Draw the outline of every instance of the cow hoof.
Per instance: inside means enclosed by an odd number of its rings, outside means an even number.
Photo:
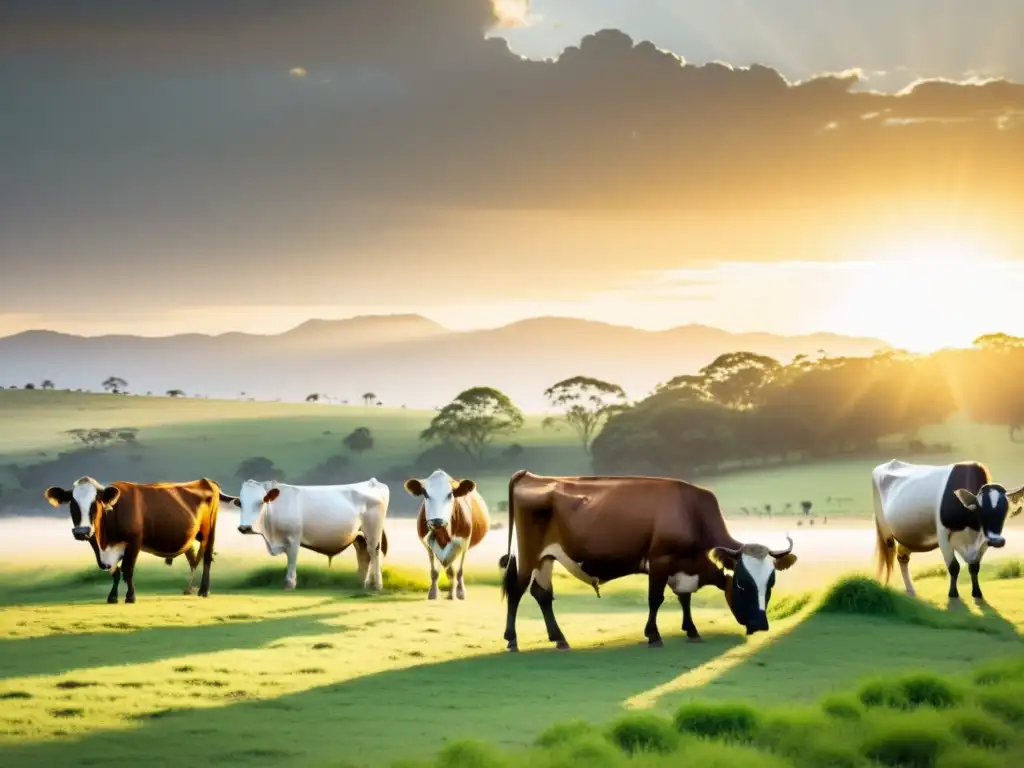
[[[648,648],[661,648],[664,644],[662,638],[655,638],[657,639],[652,639],[648,641]]]
[[[105,601],[109,604],[117,604],[118,600],[117,596],[108,596],[107,600]]]
[[[283,586],[283,590],[286,591],[294,591],[296,588],[296,584],[285,583]]]
[[[137,601],[134,595],[126,596],[124,603],[128,604],[133,604]]]
[[[517,643],[514,640],[507,645],[507,652],[517,652],[519,651]]]
[[[980,594],[976,595],[972,595],[974,602],[978,605],[982,605],[986,602],[984,597]]]
[[[209,592],[200,590],[197,595],[202,598],[206,598],[209,596]]]
[[[703,642],[703,638],[697,634],[693,636],[687,636],[687,642],[694,643],[699,643]]]
[[[446,600],[454,600],[454,595],[450,593],[447,595],[446,596]]]
[[[191,595],[195,593],[195,590],[192,588],[188,588],[183,591],[183,595]]]
[[[436,586],[432,585],[428,593],[428,600],[434,600],[438,599],[439,591]]]
[[[570,645],[565,640],[561,640],[556,642],[556,650],[561,651],[566,651],[570,650]]]
[[[961,599],[958,593],[952,593],[948,595],[948,599],[953,600],[957,600]]]

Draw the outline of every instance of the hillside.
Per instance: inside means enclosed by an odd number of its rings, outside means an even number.
[[[354,402],[369,390],[387,405],[430,408],[443,404],[466,387],[487,383],[505,390],[526,411],[544,409],[543,390],[559,379],[584,374],[616,381],[633,397],[640,397],[671,376],[694,372],[723,352],[742,350],[770,355],[784,361],[822,349],[834,355],[867,355],[889,346],[881,340],[822,334],[789,337],[763,333],[738,334],[694,324],[657,332],[569,318],[534,318],[487,330],[453,331],[419,315],[363,316],[344,320],[311,320],[279,335],[231,333],[216,336],[193,334],[154,338],[128,335],[85,337],[47,331],[29,331],[0,339],[0,386],[17,386],[49,379],[62,388],[99,391],[103,379],[116,375],[128,381],[129,391],[162,393],[171,388],[206,397],[299,400],[314,392]]]

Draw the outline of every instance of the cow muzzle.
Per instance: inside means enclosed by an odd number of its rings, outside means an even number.
[[[91,526],[78,526],[72,528],[72,534],[75,540],[80,541],[87,541],[91,534]]]
[[[769,627],[767,617],[765,612],[760,612],[758,615],[746,624],[746,633],[748,636],[762,631],[768,631]]]
[[[249,534],[253,533],[253,529],[251,525],[239,525],[238,528],[239,532],[243,534]]]
[[[444,520],[440,518],[433,518],[427,521],[429,527],[433,529],[440,528],[444,526]]]
[[[985,535],[988,545],[993,548],[1001,548],[1006,544],[1005,538],[1000,535],[989,532],[986,531]]]

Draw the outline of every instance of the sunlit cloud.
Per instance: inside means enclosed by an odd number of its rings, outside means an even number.
[[[541,17],[532,12],[530,0],[492,0],[495,15],[498,20],[498,26],[504,28],[523,28],[531,26],[540,21]]]
[[[289,74],[295,77],[302,78],[307,76],[308,72],[305,68],[301,67],[294,67],[289,70]]]

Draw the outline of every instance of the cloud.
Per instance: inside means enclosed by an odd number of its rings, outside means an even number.
[[[595,269],[662,268],[699,259],[777,257],[789,250],[802,258],[825,241],[822,232],[903,216],[911,203],[939,222],[954,217],[1006,232],[1024,207],[1024,85],[1003,80],[918,81],[896,94],[871,90],[883,75],[850,70],[791,82],[770,66],[686,63],[686,51],[668,51],[610,28],[590,34],[551,60],[527,60],[512,52],[496,25],[530,17],[527,3],[493,5],[490,0],[352,0],[330,3],[305,0],[179,0],[163,3],[116,0],[0,0],[0,103],[5,104],[0,129],[0,224],[16,263],[74,258],[81,248],[125,254],[180,253],[222,253],[263,270],[282,264],[322,264],[328,253],[371,271],[385,242],[411,263],[435,235],[417,210],[523,212],[523,222],[538,211],[660,212],[652,232],[685,215],[703,237],[629,252],[619,242]],[[556,255],[542,245],[557,225],[524,232],[514,268],[546,270]],[[430,246],[448,268],[476,268],[481,253],[507,253],[502,239],[462,250]],[[587,262],[561,241],[559,259],[585,271]],[[388,207],[370,223],[355,209],[356,204]],[[291,87],[299,62],[308,87]]]

